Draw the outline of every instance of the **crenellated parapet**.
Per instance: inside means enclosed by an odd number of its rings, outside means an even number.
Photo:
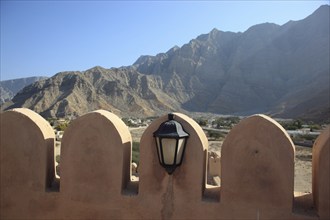
[[[330,127],[328,126],[319,136],[316,140],[313,147],[312,168],[312,192],[314,204],[317,211],[322,219],[330,219]]]
[[[156,143],[153,134],[163,122],[167,120],[167,116],[163,116],[153,121],[141,136],[140,147],[139,179],[133,178],[131,170],[132,139],[129,130],[119,117],[107,111],[101,110],[91,112],[74,120],[66,130],[61,143],[61,179],[56,178],[54,164],[54,148],[55,138],[54,131],[45,119],[29,109],[14,109],[1,114],[1,140],[0,144],[1,168],[1,205],[0,214],[2,219],[178,219],[329,219],[329,157],[329,127],[320,135],[313,148],[313,165],[312,194],[304,195],[304,199],[294,195],[294,161],[295,147],[284,129],[272,119],[263,115],[254,115],[243,120],[230,131],[223,144],[221,152],[221,169],[219,165],[220,159],[213,156],[211,166],[208,162],[208,141],[202,129],[194,120],[183,114],[175,113],[175,119],[182,125],[189,136],[182,165],[170,176],[160,164],[157,155]],[[214,174],[221,174],[221,186],[211,186],[207,184],[207,172],[210,165]]]

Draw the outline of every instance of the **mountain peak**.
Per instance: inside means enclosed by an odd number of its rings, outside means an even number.
[[[306,115],[306,112],[319,112],[329,106],[329,18],[329,6],[322,6],[319,10],[305,19],[280,26],[272,23],[256,24],[243,33],[223,32],[214,28],[209,33],[201,35],[180,47],[175,46],[165,53],[159,53],[155,56],[140,56],[132,66],[115,69],[107,69],[97,66],[83,72],[65,72],[56,75],[46,82],[31,86],[16,96],[11,107],[27,107],[41,113],[45,116],[62,116],[65,111],[75,112],[79,115],[100,108],[129,115],[157,115],[170,111],[193,111],[243,115],[258,113],[268,113],[294,116],[297,117]]]
[[[180,49],[180,47],[176,45],[170,49],[165,53],[168,54],[172,54],[173,53],[179,49]]]
[[[323,5],[321,6],[315,11],[310,15],[304,19],[307,19],[312,20],[317,19],[322,20],[329,21],[329,16],[330,6],[328,5]]]
[[[326,4],[325,5],[321,5],[314,13],[320,13],[318,12],[328,10],[329,12],[330,8],[330,5]]]
[[[260,24],[254,25],[247,29],[244,33],[246,32],[246,33],[255,31],[262,32],[268,32],[273,31],[280,27],[281,26],[274,23],[264,22],[266,23],[262,23]]]
[[[210,34],[213,35],[218,33],[220,31],[218,29],[214,28],[210,31],[209,35]]]
[[[83,72],[99,72],[107,70],[103,67],[101,66],[100,66],[95,66]]]

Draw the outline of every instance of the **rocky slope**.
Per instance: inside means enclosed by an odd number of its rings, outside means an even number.
[[[172,102],[170,97],[162,91],[163,82],[158,76],[147,76],[139,73],[135,70],[131,68],[119,68],[105,69],[101,67],[95,67],[83,72],[62,72],[46,80],[37,82],[31,85],[26,87],[15,96],[13,100],[14,104],[9,107],[26,107],[32,109],[37,112],[46,117],[63,117],[67,115],[81,115],[96,109],[106,109],[120,115],[154,115],[160,112],[165,112],[180,108],[180,104],[174,100]]]
[[[17,79],[0,81],[0,105],[3,103],[11,100],[17,92],[24,88],[24,87],[33,83],[34,82],[44,79],[48,78],[46,77],[29,77],[27,78],[21,78]]]
[[[202,35],[180,48],[174,48],[165,54],[160,54],[154,57],[148,56],[140,57],[134,65],[140,73],[153,74],[171,77],[175,74],[180,76],[186,90],[193,91],[193,98],[183,101],[183,107],[192,111],[203,111],[227,114],[248,114],[265,112],[284,117],[305,117],[308,111],[317,113],[313,117],[323,117],[316,112],[321,109],[329,115],[329,10],[329,6],[322,6],[311,15],[300,21],[291,21],[282,26],[267,23],[253,26],[243,33],[222,32],[215,29],[208,34]]]
[[[281,26],[268,23],[253,26],[243,33],[224,32],[214,29],[209,33],[201,35],[181,47],[174,47],[165,53],[161,53],[155,56],[142,56],[130,67],[104,69],[99,66],[83,72],[66,72],[60,73],[47,80],[35,83],[18,93],[13,100],[14,104],[9,107],[28,107],[48,117],[53,116],[61,117],[68,114],[75,114],[80,115],[92,110],[100,108],[107,109],[122,115],[153,115],[174,110],[181,111],[188,111],[209,112],[227,114],[241,114],[266,113],[281,117],[329,118],[329,11],[329,6],[322,6],[311,15],[301,21],[291,21]]]

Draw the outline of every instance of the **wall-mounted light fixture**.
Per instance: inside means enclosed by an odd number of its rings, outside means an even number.
[[[170,113],[168,116],[168,121],[162,123],[158,129],[153,134],[155,138],[156,142],[158,156],[160,164],[163,166],[170,175],[173,173],[177,166],[180,166],[182,162],[185,150],[187,139],[190,135],[184,131],[181,124],[174,120],[174,114]]]

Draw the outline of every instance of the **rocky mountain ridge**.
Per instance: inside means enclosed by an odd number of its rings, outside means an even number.
[[[26,86],[31,84],[34,82],[44,79],[48,78],[46,77],[41,77],[35,76],[37,77],[31,77],[23,78],[8,80],[0,81],[0,106],[3,102],[4,103],[11,100],[17,93],[18,92]]]
[[[46,80],[35,83],[25,88],[14,97],[13,104],[7,108],[20,107],[28,107],[47,117],[62,117],[68,114],[80,115],[93,110],[101,108],[112,111],[120,115],[156,115],[171,111],[192,111],[242,115],[258,113],[265,113],[281,117],[330,118],[329,91],[329,5],[322,6],[312,14],[301,21],[290,21],[282,26],[270,23],[266,23],[253,26],[243,33],[224,32],[214,29],[209,33],[201,35],[181,47],[175,46],[165,53],[161,53],[155,56],[142,56],[132,65],[127,67],[106,69],[98,66],[82,72],[62,72]]]
[[[26,87],[13,98],[13,105],[9,108],[18,107],[27,107],[31,108],[45,117],[63,117],[69,114],[76,115],[81,115],[87,112],[97,109],[106,109],[121,115],[129,114],[138,115],[154,115],[162,111],[174,110],[175,108],[179,108],[179,103],[175,102],[171,103],[172,106],[166,106],[163,101],[171,98],[161,91],[162,86],[162,82],[159,82],[159,77],[149,76],[144,75],[131,68],[119,68],[105,69],[101,67],[95,67],[83,72],[61,72],[46,80],[37,82],[30,86]]]

